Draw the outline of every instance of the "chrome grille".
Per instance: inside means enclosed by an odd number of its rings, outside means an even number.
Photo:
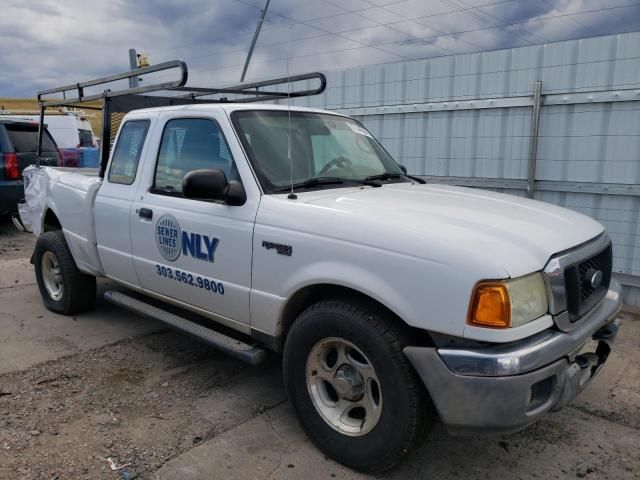
[[[574,322],[596,305],[605,295],[607,291],[611,280],[612,258],[612,250],[610,244],[605,249],[593,256],[582,262],[566,267],[564,276],[567,299],[567,309],[570,321]],[[592,285],[592,279],[598,272],[600,272],[600,280],[598,285]]]
[[[612,256],[611,241],[606,232],[596,238],[570,250],[556,254],[550,259],[544,269],[544,274],[549,302],[549,311],[559,329],[563,331],[569,331],[579,324],[579,320],[605,296],[611,281]],[[602,278],[600,284],[595,286],[591,284],[591,277],[598,271],[602,272]]]
[[[597,289],[592,286],[588,275],[591,271],[595,270],[603,272],[603,276],[602,285],[608,288],[610,281],[610,277],[612,266],[612,249],[609,247],[599,254],[579,265],[579,275],[581,284],[580,295],[581,301],[587,300],[591,295],[595,293]]]

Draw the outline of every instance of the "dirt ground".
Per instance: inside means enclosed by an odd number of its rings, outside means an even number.
[[[0,216],[0,262],[21,258],[29,258],[33,250],[35,243],[35,236],[22,233],[17,230],[8,218]]]
[[[28,261],[34,243],[32,235],[18,234],[9,223],[0,224],[0,444],[0,479],[127,479],[366,478],[327,459],[312,446],[297,425],[282,386],[279,359],[273,354],[261,367],[249,367],[183,335],[165,329],[161,324],[139,318],[100,302],[94,313],[65,318],[43,309]],[[405,464],[382,478],[480,478],[537,478],[640,479],[640,371],[637,360],[640,349],[640,316],[628,313],[621,315],[622,327],[616,348],[601,376],[569,407],[516,434],[497,437],[452,438],[438,425],[427,441]],[[107,459],[130,466],[113,473]]]
[[[212,392],[248,377],[258,378],[275,370],[273,363],[255,370],[173,332],[163,331],[39,365],[24,371],[3,376],[0,409],[0,478],[9,478],[17,472],[28,478],[94,478],[114,479],[114,475],[107,467],[107,458],[114,457],[120,462],[133,464],[138,475],[146,477],[169,459],[228,429],[283,402],[284,396],[258,403],[238,418],[223,411],[211,419],[201,413],[201,404]],[[272,379],[277,384],[279,380],[275,375]]]

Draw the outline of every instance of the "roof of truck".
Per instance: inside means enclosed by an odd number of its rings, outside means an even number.
[[[215,110],[216,111],[222,110],[228,112],[239,110],[282,110],[286,111],[290,108],[293,111],[299,111],[347,116],[338,112],[314,108],[297,106],[291,106],[276,104],[251,103],[211,102],[213,103],[202,104],[180,105],[161,107],[156,107],[134,110],[129,114],[138,113],[168,111],[193,111],[198,112]]]

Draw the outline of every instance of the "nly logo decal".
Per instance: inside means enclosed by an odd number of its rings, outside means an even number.
[[[183,231],[175,217],[166,213],[160,217],[156,223],[155,236],[157,247],[163,257],[169,261],[175,261],[181,254],[190,256],[193,258],[213,263],[215,252],[219,243],[219,239],[211,237],[205,234]]]
[[[158,220],[156,224],[156,233],[155,231],[156,244],[162,256],[169,261],[173,261],[177,259],[180,254],[182,233],[177,219],[171,215],[163,215]]]

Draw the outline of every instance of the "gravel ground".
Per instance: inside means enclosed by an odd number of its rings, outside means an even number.
[[[114,479],[114,474],[108,469],[107,458],[112,457],[119,463],[132,463],[131,471],[144,478],[174,456],[274,406],[274,404],[259,404],[243,418],[234,418],[231,425],[223,410],[214,420],[202,416],[199,406],[203,399],[232,382],[237,383],[243,377],[260,376],[274,369],[273,363],[254,369],[176,333],[164,331],[38,365],[25,371],[10,373],[0,378],[0,478],[8,479],[18,473],[25,479],[62,478]]]

